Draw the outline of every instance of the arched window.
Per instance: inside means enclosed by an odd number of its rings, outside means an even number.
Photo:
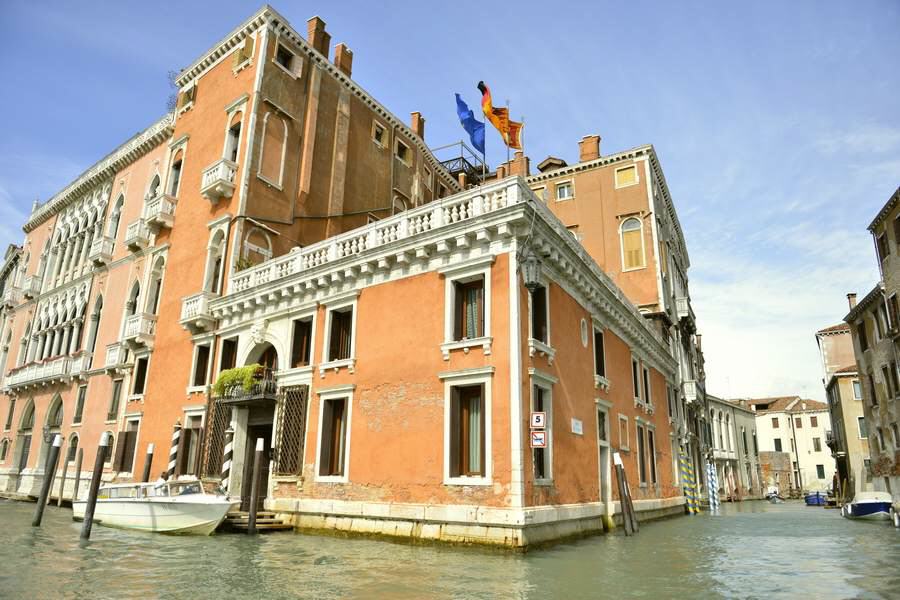
[[[23,413],[19,429],[20,432],[29,432],[33,429],[34,423],[34,403],[30,398]]]
[[[9,445],[9,439],[3,439],[0,443],[0,463],[5,462],[7,458]]]
[[[117,200],[110,215],[108,235],[111,239],[115,240],[118,232],[124,200],[124,195],[120,195]]]
[[[636,269],[645,267],[645,260],[642,227],[642,223],[638,218],[631,217],[623,221],[620,230],[623,261],[623,269],[627,270],[632,269]]]
[[[149,185],[147,195],[147,201],[155,198],[159,195],[160,177],[158,173],[154,175],[154,176]]]
[[[148,314],[157,314],[159,306],[159,301],[161,294],[161,289],[165,262],[163,257],[159,257],[154,264],[150,277],[150,284],[149,293],[145,309]]]
[[[270,237],[267,232],[262,229],[257,227],[253,227],[247,232],[244,243],[243,256],[249,263],[254,265],[269,259],[272,257],[272,249]]]
[[[396,214],[407,211],[407,203],[402,197],[396,196],[393,198],[392,214]]]
[[[75,461],[77,456],[77,452],[79,443],[79,438],[77,434],[72,434],[69,439],[68,444],[68,449],[65,460],[66,463]]]
[[[226,134],[226,142],[224,152],[224,157],[234,163],[237,163],[240,141],[242,113],[238,112],[231,117]]]
[[[140,295],[140,283],[136,280],[133,285],[127,301],[125,305],[125,311],[126,317],[133,315],[136,312]]]
[[[208,255],[206,273],[207,273],[206,280],[204,284],[204,290],[214,293],[221,293],[221,286],[223,266],[225,241],[225,236],[223,230],[217,230],[214,234],[208,248]]]
[[[268,182],[280,187],[282,183],[282,177],[284,170],[284,163],[288,133],[287,125],[285,121],[274,113],[269,112],[264,117],[263,126],[262,147],[259,162],[258,175]]]
[[[272,345],[268,345],[268,346],[261,355],[258,361],[258,363],[270,370],[274,371],[278,369],[278,359],[277,352]]]
[[[183,163],[183,150],[178,150],[173,157],[169,174],[168,183],[169,195],[177,197],[178,193]]]
[[[106,436],[108,444],[106,448],[106,454],[104,458],[104,464],[108,465],[111,461],[113,456],[114,440],[113,432],[107,431]]]
[[[47,417],[46,424],[51,430],[57,430],[61,427],[63,420],[63,404],[59,395],[56,395],[52,401]]]
[[[725,418],[726,440],[726,444],[727,450],[731,451],[732,449],[731,436],[731,432],[730,415],[726,415]]]
[[[100,321],[103,305],[103,298],[101,294],[95,302],[94,309],[91,315],[88,331],[88,336],[87,349],[91,354],[95,351]]]

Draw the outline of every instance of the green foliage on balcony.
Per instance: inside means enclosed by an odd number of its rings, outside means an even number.
[[[212,389],[215,396],[222,396],[227,391],[240,384],[245,392],[250,392],[256,379],[257,373],[261,373],[263,369],[262,365],[256,364],[252,364],[246,366],[229,369],[221,371]]]

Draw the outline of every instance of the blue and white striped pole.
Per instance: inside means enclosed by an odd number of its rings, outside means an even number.
[[[714,462],[707,461],[707,468],[708,490],[710,509],[712,511],[717,511],[720,505],[720,501],[718,489],[719,488],[716,468]]]

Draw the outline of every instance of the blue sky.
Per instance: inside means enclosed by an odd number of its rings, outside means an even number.
[[[509,98],[512,115],[526,117],[525,148],[535,164],[549,154],[577,161],[577,141],[587,133],[601,134],[603,154],[651,142],[658,151],[684,229],[692,263],[689,275],[706,357],[709,392],[725,396],[792,394],[824,398],[814,330],[842,320],[848,291],[868,292],[877,276],[867,224],[900,182],[900,2],[888,1],[759,3],[637,2],[493,3],[496,14],[487,14],[484,3],[363,2],[273,4],[302,33],[307,19],[317,13],[326,21],[334,43],[346,42],[354,52],[354,79],[401,118],[418,109],[427,118],[426,141],[435,147],[461,138],[452,95],[458,90],[474,108],[479,78],[488,82],[498,103]],[[169,91],[166,73],[186,66],[261,5],[232,2],[198,3],[6,3],[0,4],[0,57],[9,116],[0,139],[0,244],[22,241],[21,225],[35,197],[45,200],[110,150],[164,114]],[[488,131],[489,163],[503,159],[498,136]]]

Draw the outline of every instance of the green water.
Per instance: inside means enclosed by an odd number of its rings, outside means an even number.
[[[34,505],[0,501],[0,598],[597,598],[900,598],[900,532],[885,523],[848,522],[833,511],[790,502],[779,506],[757,501],[724,506],[721,514],[680,517],[644,525],[633,539],[617,534],[588,538],[521,555],[495,551],[277,533],[252,538],[237,533],[207,537],[173,537],[95,527],[88,546],[79,546],[80,524],[72,523],[69,509],[47,508],[42,528],[31,528]]]

